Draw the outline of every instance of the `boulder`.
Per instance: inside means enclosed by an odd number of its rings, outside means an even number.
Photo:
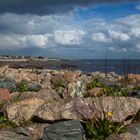
[[[9,65],[4,65],[6,66],[0,67],[0,76],[4,76],[4,72],[9,68]]]
[[[10,91],[8,92],[15,92],[16,90],[16,81],[10,78],[1,77],[0,80],[0,88],[6,88]]]
[[[78,82],[69,83],[68,86],[68,95],[73,98],[74,97],[83,97],[85,92],[85,86],[83,82],[81,81],[76,81]]]
[[[77,119],[82,121],[85,120],[89,120],[93,118],[95,116],[101,117],[101,116],[103,113],[112,112],[112,116],[111,117],[114,122],[121,122],[126,120],[129,116],[133,116],[134,115],[139,111],[140,107],[140,100],[136,98],[122,97],[101,97],[97,98],[74,98],[69,101],[63,101],[52,102],[46,103],[39,107],[34,115],[34,116],[43,120],[46,122],[65,119],[67,120],[72,119]]]
[[[79,80],[81,73],[81,71],[64,71],[64,72],[63,74],[65,79],[68,83],[77,82],[75,81]]]
[[[46,88],[51,89],[51,83],[52,75],[48,73],[46,74],[44,74],[44,76],[40,81],[42,88]]]
[[[128,74],[128,76],[127,76],[129,81],[132,83],[136,83],[134,84],[140,83],[140,75],[138,74]]]
[[[33,98],[29,99],[26,99],[12,104],[7,106],[6,108],[6,112],[9,120],[14,122],[18,124],[26,121],[30,120],[38,107],[44,103],[45,102],[41,99],[37,98]]]
[[[65,87],[67,83],[66,82],[64,76],[59,74],[56,74],[52,77],[51,82],[54,88],[63,87]]]
[[[41,140],[42,139],[44,130],[49,124],[45,123],[39,124],[35,123],[30,125],[24,128],[27,130],[29,131],[27,132],[29,132],[31,137],[35,140]]]
[[[52,124],[45,128],[44,133],[42,140],[57,140],[55,139],[60,140],[83,140],[85,139],[84,134],[85,136],[84,131],[84,130],[80,122],[76,120],[72,120],[68,121],[63,121],[55,123]]]
[[[135,135],[139,140],[140,138],[140,123],[136,123],[132,124],[129,124],[131,125],[127,126],[125,131],[128,133],[132,133],[130,134]]]
[[[20,134],[14,133],[16,132],[8,131],[4,131],[0,130],[0,140],[35,140],[31,137]]]
[[[92,89],[87,91],[86,96],[87,97],[93,97],[98,96],[102,94],[103,88],[97,87],[96,87]]]
[[[61,99],[59,95],[52,89],[51,90],[47,89],[42,89],[38,92],[37,97],[38,97],[42,99],[46,102],[53,100],[57,101]]]
[[[15,102],[17,98],[18,101],[22,100],[34,98],[39,98],[43,100],[45,101],[43,102],[47,102],[51,100],[60,100],[61,98],[60,97],[54,90],[50,89],[42,89],[38,92],[25,92],[21,93],[19,92],[15,92],[11,94],[11,97]]]
[[[140,90],[134,90],[136,91],[132,91],[128,93],[129,95],[129,96],[133,97],[140,98]]]
[[[61,120],[62,119],[60,110],[63,104],[65,104],[63,100],[59,101],[54,101],[48,102],[40,106],[36,111],[33,116],[33,118],[34,120],[48,123],[58,120]]]
[[[101,98],[103,99],[101,104],[102,104],[103,107],[105,112],[112,112],[112,120],[116,122],[121,122],[126,120],[127,119],[129,118],[127,117],[133,116],[139,111],[140,107],[140,100],[135,98],[127,97],[105,97]]]
[[[9,89],[4,88],[0,88],[0,100],[1,102],[7,100],[5,101],[9,101],[11,98],[10,94],[8,90]]]
[[[136,136],[130,133],[124,133],[120,134],[112,135],[106,138],[105,140],[138,140],[140,139]]]
[[[15,80],[17,82],[21,81],[20,80],[20,74],[18,69],[9,68],[4,72],[4,76]]]

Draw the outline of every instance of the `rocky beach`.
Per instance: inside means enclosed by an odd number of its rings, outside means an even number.
[[[87,74],[78,70],[74,71],[66,70],[54,70],[31,68],[12,68],[7,65],[0,67],[0,129],[0,140],[47,140],[44,135],[47,135],[46,128],[50,127],[57,123],[62,123],[63,126],[64,121],[69,121],[71,120],[79,122],[84,131],[81,135],[87,139],[98,139],[117,140],[118,138],[121,140],[136,140],[140,139],[140,133],[139,135],[140,127],[140,112],[140,75],[136,74],[118,75],[114,72],[105,73],[99,72],[92,72]],[[103,127],[105,130],[100,131]],[[81,140],[84,138],[79,138]],[[94,130],[96,133],[95,135]]]

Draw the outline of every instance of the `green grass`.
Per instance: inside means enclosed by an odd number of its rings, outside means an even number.
[[[101,95],[100,93],[99,96],[128,96],[128,89],[126,88],[118,87],[114,85],[115,86],[111,85],[113,86],[108,86],[101,84],[103,83],[98,82],[98,80],[94,79],[94,80],[90,82],[86,85],[86,89],[87,91],[97,87],[103,88],[102,89]]]
[[[123,123],[119,123],[113,122],[108,120],[107,117],[102,118],[104,119],[98,118],[94,118],[88,122],[86,124],[86,135],[88,140],[105,140],[105,138],[112,134],[118,134],[124,132],[125,128],[125,125]]]

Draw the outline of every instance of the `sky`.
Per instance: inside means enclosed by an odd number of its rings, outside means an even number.
[[[104,59],[106,55],[110,59],[140,59],[140,0],[68,0],[4,0],[0,0],[0,55],[17,55],[40,56],[70,59]]]

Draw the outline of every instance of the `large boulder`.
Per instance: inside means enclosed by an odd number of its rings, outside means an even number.
[[[12,93],[11,96],[12,100],[14,101],[19,100],[17,101],[28,99],[35,98],[39,98],[45,101],[46,102],[50,101],[51,100],[60,100],[61,98],[60,97],[54,90],[50,89],[42,89],[38,92],[22,92],[24,93],[16,92]]]
[[[41,99],[37,98],[32,98],[30,99],[26,99],[12,104],[7,106],[6,108],[6,112],[9,120],[14,122],[18,124],[21,123],[22,123],[31,119],[37,108],[45,102]]]
[[[48,123],[49,121],[49,123],[57,120],[61,120],[62,119],[60,110],[63,104],[64,104],[66,103],[62,100],[60,101],[51,101],[44,104],[39,107],[34,114],[33,117],[34,120]]]
[[[36,117],[47,122],[52,121],[64,119],[77,119],[82,121],[85,120],[89,120],[93,118],[95,116],[99,116],[100,118],[103,113],[107,114],[108,112],[112,112],[112,116],[111,117],[114,122],[121,122],[126,120],[129,116],[133,116],[134,115],[139,111],[140,107],[140,100],[135,98],[123,97],[100,97],[98,98],[76,98],[72,99],[69,101],[64,101],[52,102],[46,103],[39,107],[34,115]]]
[[[44,133],[42,140],[57,140],[55,139],[60,140],[83,140],[85,139],[84,134],[84,130],[80,122],[76,120],[71,120],[69,121],[65,121],[54,123],[45,128]]]

